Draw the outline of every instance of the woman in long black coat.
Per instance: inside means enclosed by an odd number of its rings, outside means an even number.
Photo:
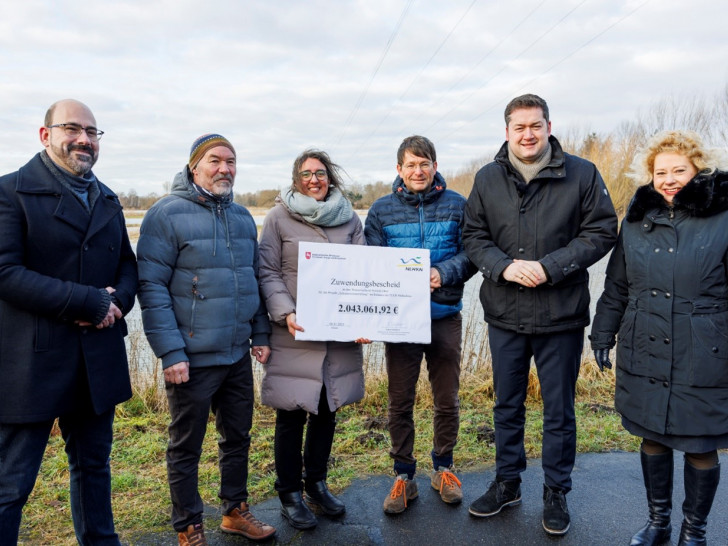
[[[629,208],[608,266],[604,292],[599,300],[590,338],[599,367],[610,367],[609,350],[618,340],[615,403],[627,431],[642,438],[641,460],[649,510],[649,521],[632,539],[631,544],[660,544],[670,539],[671,531],[670,517],[672,501],[673,449],[685,452],[683,520],[679,544],[705,544],[706,523],[721,473],[716,449],[728,447],[728,226],[728,173],[715,170],[716,157],[704,148],[697,134],[670,130],[654,136],[635,160],[632,171],[648,183],[638,188]]]

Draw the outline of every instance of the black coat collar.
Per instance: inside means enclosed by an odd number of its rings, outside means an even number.
[[[673,200],[673,208],[685,210],[690,216],[699,217],[709,217],[724,211],[728,210],[728,172],[722,171],[716,171],[710,174],[700,173],[681,189],[675,196]],[[663,198],[654,188],[652,182],[638,188],[629,206],[626,217],[627,222],[640,221],[648,210],[655,209],[667,209],[668,207]]]

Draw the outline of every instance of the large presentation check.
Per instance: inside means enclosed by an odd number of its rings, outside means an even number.
[[[305,331],[296,333],[296,340],[353,341],[359,337],[377,341],[431,343],[430,314],[430,258],[428,249],[397,248],[301,242],[299,246],[296,321]]]

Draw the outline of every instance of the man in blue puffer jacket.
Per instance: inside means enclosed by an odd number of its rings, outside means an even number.
[[[431,344],[401,343],[385,343],[385,351],[388,376],[390,455],[394,460],[395,483],[384,501],[384,512],[392,514],[401,513],[418,494],[415,480],[416,460],[413,453],[415,433],[413,415],[415,392],[423,355],[426,359],[434,402],[433,439],[431,483],[446,503],[458,503],[463,499],[460,482],[453,472],[453,452],[459,429],[459,389],[462,319],[461,314],[464,283],[476,272],[465,254],[461,239],[466,199],[456,192],[446,189],[446,182],[437,170],[436,151],[431,141],[421,136],[411,136],[402,141],[397,154],[397,177],[393,184],[393,193],[377,200],[372,206],[366,219],[365,234],[368,245],[429,249],[431,262],[430,286],[431,292]]]
[[[157,357],[161,359],[171,418],[166,459],[172,503],[172,525],[178,533],[179,545],[206,545],[202,523],[203,504],[197,489],[198,465],[210,410],[215,414],[219,437],[220,497],[223,504],[222,531],[258,540],[271,536],[276,530],[252,517],[247,501],[248,456],[254,397],[251,349],[259,362],[265,363],[270,353],[268,338],[270,327],[265,306],[259,295],[257,227],[250,213],[232,200],[236,166],[236,152],[228,140],[217,134],[208,134],[198,138],[192,145],[188,164],[175,177],[171,194],[157,202],[145,215],[137,248],[140,283],[139,297],[146,336]]]

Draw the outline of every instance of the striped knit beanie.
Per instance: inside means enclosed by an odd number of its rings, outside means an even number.
[[[196,168],[196,166],[208,150],[218,146],[224,146],[230,149],[234,155],[236,154],[235,150],[231,143],[224,137],[218,134],[205,134],[196,139],[193,144],[190,151],[190,156],[188,164],[190,169]]]

